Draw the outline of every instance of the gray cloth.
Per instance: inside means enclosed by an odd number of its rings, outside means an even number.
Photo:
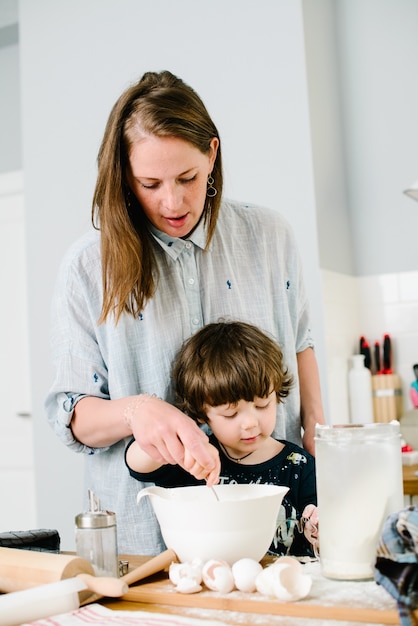
[[[375,567],[375,581],[384,587],[397,601],[400,619],[402,626],[417,626],[413,611],[418,608],[418,506],[411,506],[393,514],[387,518],[383,527],[380,542],[378,546]]]

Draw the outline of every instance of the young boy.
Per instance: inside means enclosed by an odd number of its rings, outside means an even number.
[[[278,404],[284,402],[292,385],[293,379],[284,366],[282,352],[274,341],[255,326],[240,322],[220,322],[208,324],[185,342],[175,362],[173,372],[177,406],[200,424],[207,424],[211,432],[210,441],[214,448],[214,454],[219,454],[221,463],[220,483],[263,483],[289,486],[289,491],[283,500],[277,523],[277,529],[269,552],[279,555],[313,556],[312,544],[317,541],[317,502],[314,457],[300,447],[285,440],[276,440],[272,436],[276,423],[276,411]],[[126,449],[125,459],[132,478],[166,487],[174,487],[204,484],[179,466],[161,465],[145,454],[133,438]]]

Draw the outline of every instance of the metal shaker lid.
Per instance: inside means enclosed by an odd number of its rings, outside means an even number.
[[[92,490],[88,490],[89,502],[89,511],[78,514],[75,518],[75,521],[77,528],[91,529],[98,528],[104,528],[114,526],[116,525],[116,514],[113,512],[105,510],[101,510],[99,498],[94,493]]]
[[[116,515],[114,512],[106,511],[87,511],[79,514],[75,517],[75,521],[77,528],[90,529],[111,527],[116,525]]]

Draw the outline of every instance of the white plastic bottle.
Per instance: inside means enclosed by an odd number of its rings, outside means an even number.
[[[364,364],[365,357],[361,354],[352,355],[352,366],[348,374],[349,399],[350,409],[350,422],[353,424],[363,424],[372,423],[374,420],[372,394],[372,385],[371,372]]]

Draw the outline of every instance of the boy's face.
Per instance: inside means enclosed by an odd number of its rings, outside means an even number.
[[[228,454],[234,457],[241,457],[260,448],[265,441],[270,438],[276,424],[276,412],[277,400],[275,390],[266,397],[262,398],[255,397],[251,403],[241,399],[237,404],[226,404],[218,406],[206,406],[206,412],[208,423],[217,439],[226,447]]]

